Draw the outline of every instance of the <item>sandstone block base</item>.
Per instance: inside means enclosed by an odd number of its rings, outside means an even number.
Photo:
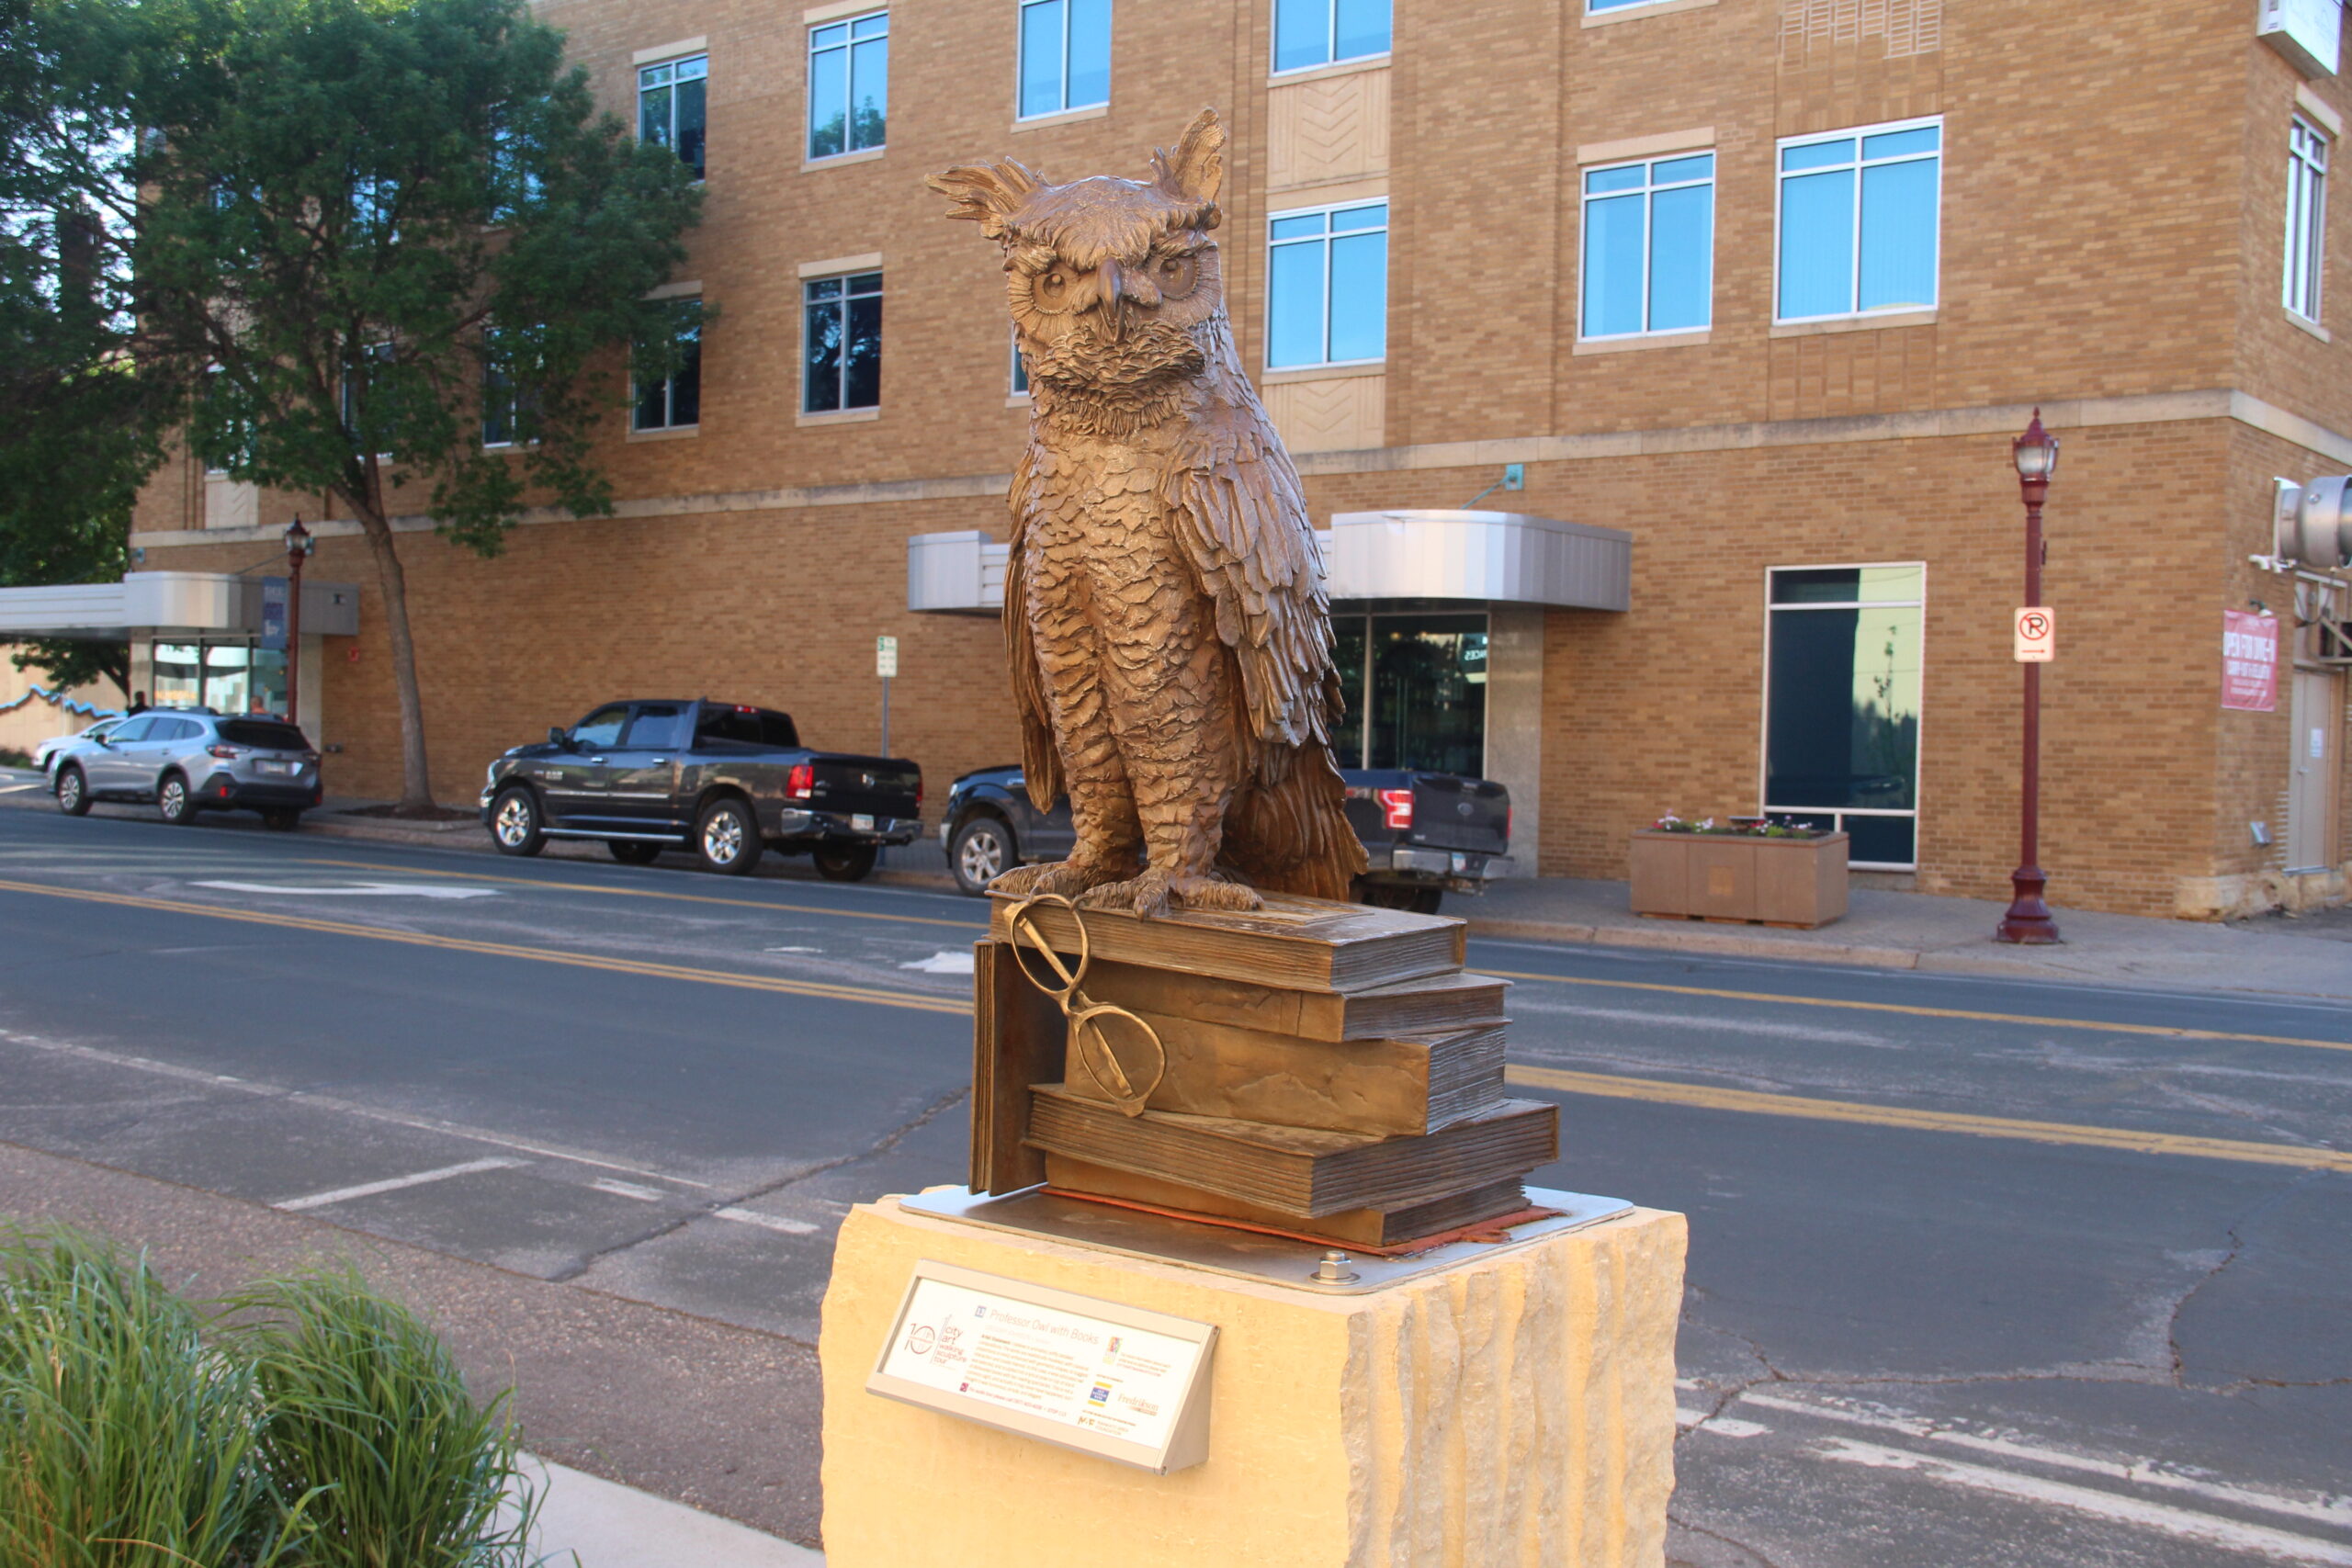
[[[1674,1345],[1687,1230],[1681,1214],[1643,1210],[1356,1296],[1327,1296],[915,1214],[888,1199],[854,1209],[841,1231],[822,1318],[824,1543],[828,1568],[1102,1568],[1104,1563],[1199,1568],[1661,1568],[1672,1474]],[[867,1393],[864,1388],[916,1261],[924,1258],[1216,1325],[1208,1461],[1163,1477]]]

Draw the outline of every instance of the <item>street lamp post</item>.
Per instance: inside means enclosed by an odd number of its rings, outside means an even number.
[[[289,576],[287,641],[287,706],[288,722],[300,728],[299,688],[300,653],[301,574],[306,560],[314,547],[313,536],[302,524],[298,514],[284,532]]]
[[[2038,856],[2040,699],[2041,662],[2023,661],[2023,693],[2020,863],[2012,874],[2013,899],[1995,935],[1997,942],[2033,945],[2056,943],[2062,939],[2043,897],[2046,879]],[[2013,455],[2026,515],[2025,604],[2038,607],[2041,603],[2041,570],[2045,555],[2041,513],[2058,458],[2059,441],[2043,429],[2036,408],[2027,430],[2013,441]]]

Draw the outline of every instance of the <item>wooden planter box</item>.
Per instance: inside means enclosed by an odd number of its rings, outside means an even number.
[[[1776,839],[1641,829],[1631,835],[1631,904],[1634,913],[1649,916],[1724,920],[1812,928],[1838,919],[1847,911],[1849,836],[1841,831],[1815,838]]]

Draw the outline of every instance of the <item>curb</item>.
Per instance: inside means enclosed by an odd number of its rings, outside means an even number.
[[[1861,967],[1915,969],[1921,967],[1927,956],[1917,950],[1851,944],[1808,944],[1714,931],[1610,927],[1540,920],[1465,917],[1467,931],[1472,937],[1515,938],[1589,945],[1703,953],[1722,956],[1760,957]]]
[[[576,1564],[576,1568],[823,1568],[822,1553],[695,1507],[526,1454],[520,1462],[542,1497],[531,1550],[553,1565]]]

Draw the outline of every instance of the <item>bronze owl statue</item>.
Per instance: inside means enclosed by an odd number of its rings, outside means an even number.
[[[1297,474],[1241,368],[1227,320],[1216,243],[1225,133],[1213,110],[1202,113],[1170,152],[1155,152],[1150,182],[1100,175],[1057,186],[1016,162],[952,169],[928,181],[1002,247],[1011,309],[1033,399],[1031,435],[1009,491],[1012,528],[1003,610],[1029,795],[1042,811],[1067,790],[1077,838],[1067,861],[1005,872],[993,889],[1074,896],[1081,905],[1164,915],[1171,907],[1258,908],[1258,889],[1345,900],[1366,858],[1344,815],[1344,789],[1329,742],[1342,708],[1319,560]]]

